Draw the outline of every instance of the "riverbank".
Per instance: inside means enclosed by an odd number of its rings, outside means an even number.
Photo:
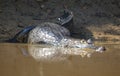
[[[67,0],[69,1],[61,0],[42,0],[44,1],[38,0],[8,0],[1,0],[0,3],[0,42],[4,42],[3,41],[13,37],[16,33],[22,29],[27,26],[41,24],[39,23],[48,21],[51,22],[55,22],[57,17],[58,17],[63,13],[63,9],[66,8],[70,10],[74,13],[74,25],[72,29],[74,33],[77,33],[73,36],[76,38],[86,38],[84,39],[92,38],[96,40],[109,40],[116,41],[120,40],[120,1],[116,0],[104,0],[106,1],[98,0]]]

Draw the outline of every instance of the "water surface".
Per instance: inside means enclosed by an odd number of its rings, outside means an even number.
[[[57,54],[54,58],[56,57],[57,58],[56,61],[52,61],[48,59],[47,61],[41,60],[36,60],[33,56],[28,54],[28,45],[26,44],[15,44],[1,43],[0,46],[0,76],[119,76],[120,74],[120,44],[118,43],[101,43],[97,45],[100,45],[105,46],[107,50],[106,51],[102,53],[92,52],[92,54],[90,57],[78,55],[73,55],[65,56],[61,55]],[[63,57],[63,60],[59,60],[59,58]],[[45,46],[39,46],[42,48],[47,47]],[[25,50],[27,50],[27,52],[23,52]],[[74,50],[73,48],[72,50]],[[22,49],[23,51],[21,51]],[[57,57],[58,55],[58,59]],[[65,60],[64,58],[65,57]]]

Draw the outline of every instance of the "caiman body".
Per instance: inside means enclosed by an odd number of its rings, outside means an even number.
[[[83,48],[91,48],[96,50],[96,49],[98,50],[99,48],[100,52],[103,48],[94,46],[93,42],[90,40],[87,41],[83,40],[75,39],[70,36],[71,31],[70,33],[69,30],[67,28],[72,22],[73,24],[73,13],[71,12],[65,12],[64,15],[58,18],[58,23],[45,22],[35,26],[29,26],[25,28],[21,31],[15,35],[15,37],[7,41],[12,42],[28,43],[31,44],[43,44],[41,43],[49,44],[54,46],[67,47]]]

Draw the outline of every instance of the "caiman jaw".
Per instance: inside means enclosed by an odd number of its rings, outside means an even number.
[[[67,40],[63,41],[63,44],[67,45],[69,47],[78,48],[82,48],[80,49],[84,48],[91,47],[89,46],[93,44],[88,44],[87,41],[83,40],[70,39],[65,39]]]

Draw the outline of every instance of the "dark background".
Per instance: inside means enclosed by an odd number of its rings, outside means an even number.
[[[34,25],[36,25],[42,22],[46,22],[47,21],[51,22],[55,22],[56,18],[60,16],[63,12],[64,9],[66,8],[74,12],[74,25],[72,29],[74,33],[76,33],[77,34],[73,36],[76,38],[90,38],[106,40],[120,40],[120,0],[0,0],[0,42],[2,42],[7,39],[12,38],[16,33],[22,29],[27,26]]]

